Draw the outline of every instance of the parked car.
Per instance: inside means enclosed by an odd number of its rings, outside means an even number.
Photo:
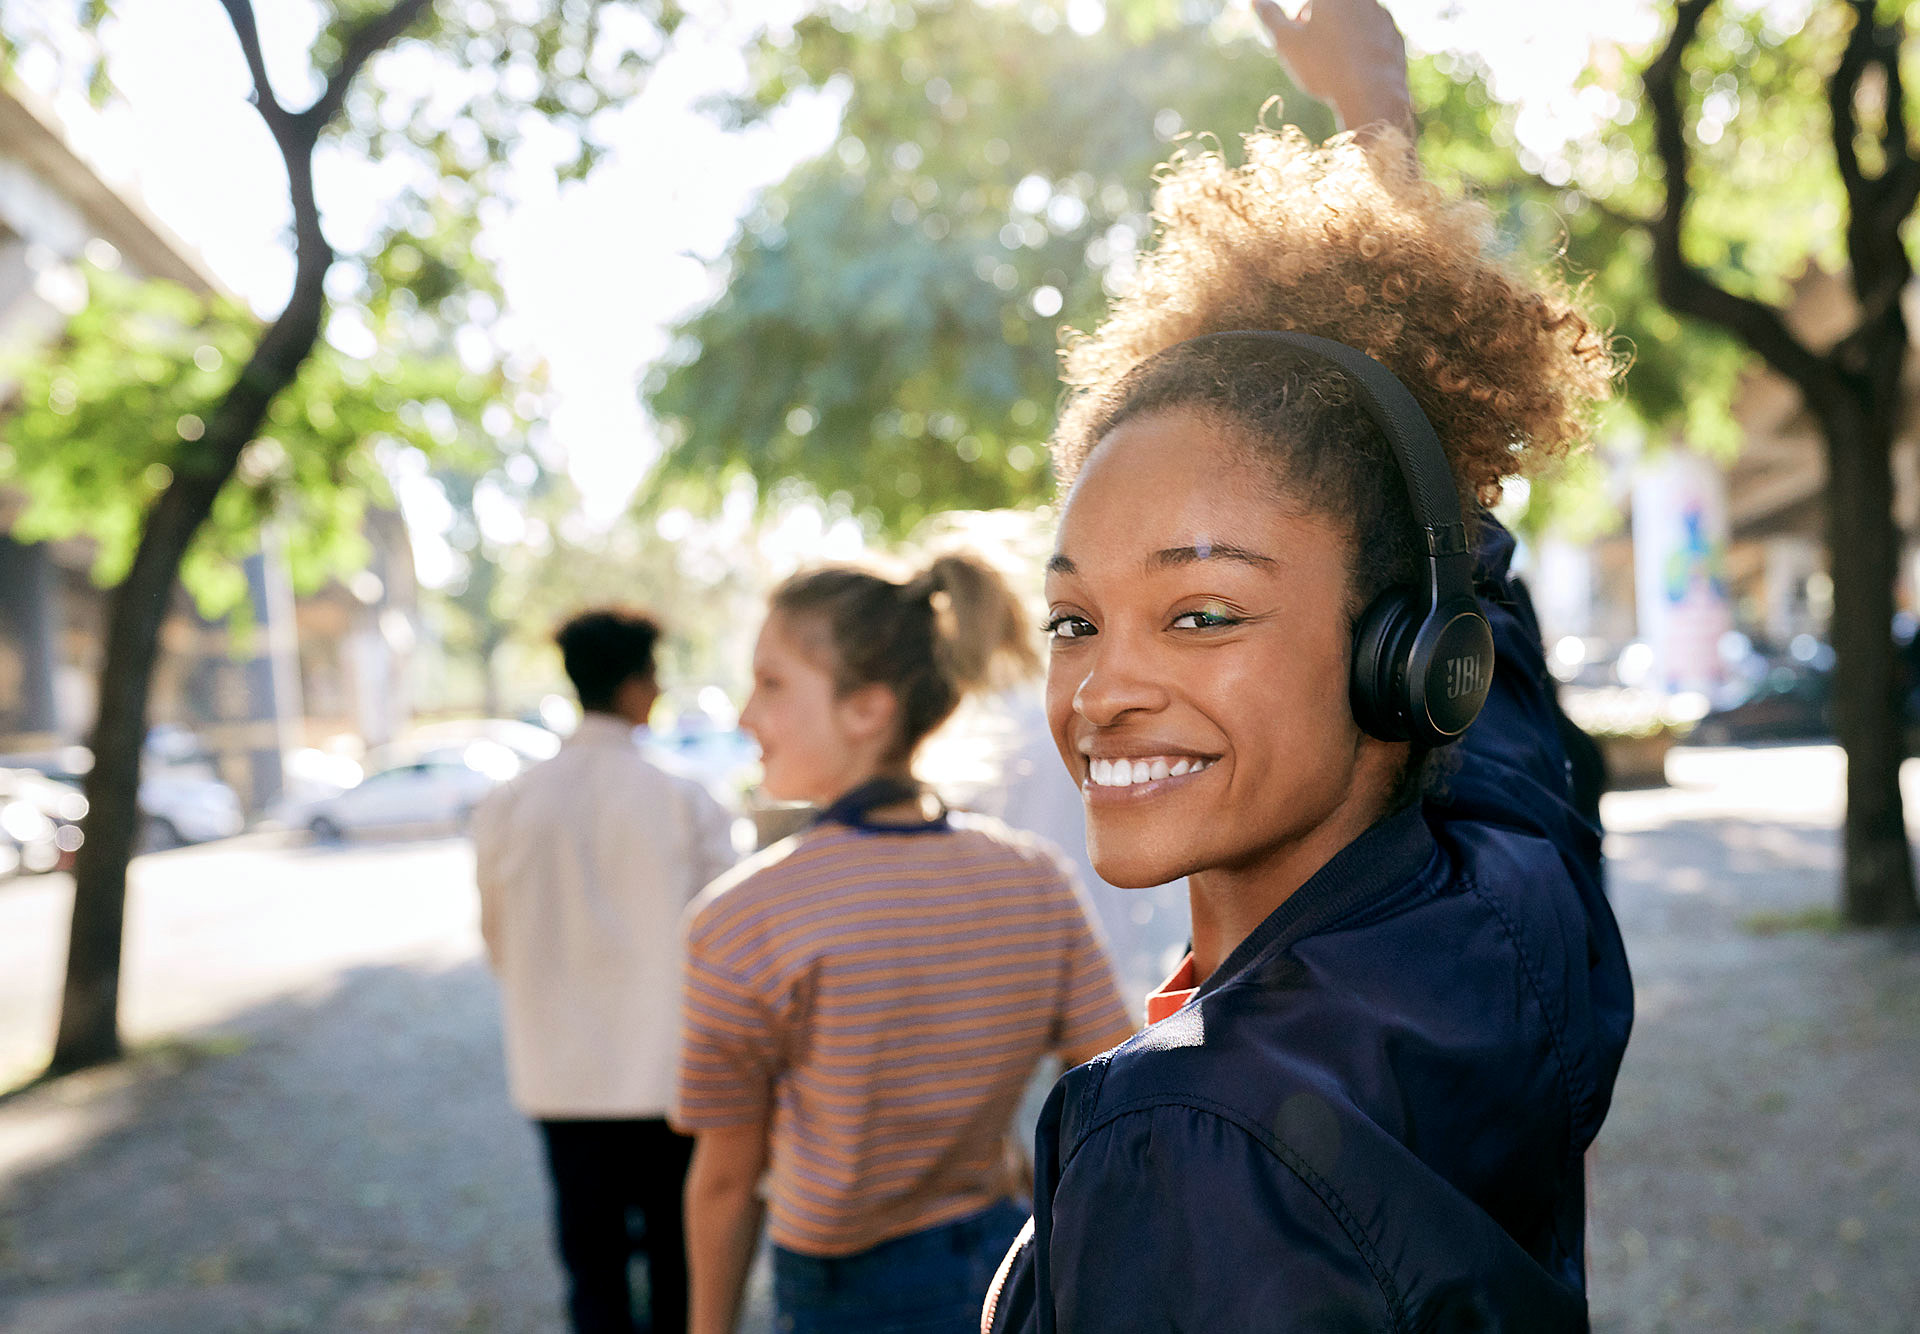
[[[1697,724],[1690,739],[1699,745],[1728,745],[1756,741],[1814,740],[1833,736],[1831,672],[1810,663],[1786,662],[1773,664],[1747,688],[1743,696],[1710,710]]]
[[[473,808],[498,784],[514,776],[524,764],[520,755],[493,741],[477,740],[464,745],[425,752],[415,759],[375,769],[354,787],[312,804],[305,812],[305,826],[318,841],[336,842],[351,834],[427,827],[458,828],[465,824]]]
[[[458,719],[420,725],[412,729],[403,737],[380,748],[369,758],[371,767],[380,768],[459,750],[474,742],[485,741],[513,752],[522,768],[550,757],[558,752],[562,739],[546,728],[511,719]]]
[[[51,871],[58,866],[61,856],[56,840],[57,826],[30,801],[0,796],[0,876]]]
[[[78,791],[30,769],[0,769],[0,876],[22,872],[35,873],[68,868],[83,839],[81,824],[87,810],[86,798]]]
[[[143,820],[140,842],[141,850],[158,850],[230,837],[241,832],[245,825],[244,811],[235,790],[213,775],[185,766],[143,771],[138,798]]]
[[[285,828],[304,828],[316,805],[355,786],[363,780],[366,772],[362,765],[352,759],[313,748],[302,748],[287,753],[282,760],[282,790],[264,813],[267,821]]]
[[[191,735],[176,728],[156,728],[143,754],[138,801],[142,820],[138,840],[139,851],[150,851],[230,837],[245,828],[245,814],[237,793],[217,776],[213,763]],[[79,791],[94,761],[91,752],[84,746],[70,746],[53,751],[14,757],[11,764],[31,770],[65,789],[85,805]]]

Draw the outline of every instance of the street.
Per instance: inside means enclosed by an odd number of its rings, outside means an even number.
[[[140,859],[130,911],[123,1019],[135,1055],[123,1065],[0,1098],[0,1328],[20,1334],[257,1330],[559,1331],[559,1285],[546,1240],[545,1189],[532,1135],[505,1101],[492,984],[480,960],[469,851],[458,839],[324,847],[257,836]],[[1675,752],[1670,787],[1608,795],[1610,881],[1635,966],[1640,1014],[1611,1118],[1593,1157],[1592,1300],[1598,1330],[1906,1330],[1920,1293],[1920,1139],[1911,1128],[1912,1075],[1920,1066],[1920,949],[1913,938],[1839,934],[1816,924],[1834,898],[1840,758],[1830,747]],[[0,1088],[21,1083],[44,1060],[54,1020],[69,891],[63,877],[0,883]]]

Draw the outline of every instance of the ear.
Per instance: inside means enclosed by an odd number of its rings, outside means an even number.
[[[632,676],[625,680],[616,689],[614,702],[617,713],[636,725],[644,725],[661,693],[657,680],[651,677]]]
[[[850,734],[863,741],[872,741],[890,736],[895,726],[898,713],[898,699],[891,689],[881,683],[871,683],[846,693],[837,702],[843,724]]]

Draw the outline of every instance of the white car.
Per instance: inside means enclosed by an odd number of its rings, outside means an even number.
[[[143,754],[137,800],[141,819],[137,839],[137,851],[156,851],[233,836],[244,829],[245,813],[237,793],[219,778],[211,761],[186,754],[177,742],[166,747],[148,746]],[[77,824],[87,805],[81,791],[94,760],[86,747],[74,746],[23,758],[28,766],[60,786],[65,810],[42,802],[45,812],[61,823]],[[173,728],[166,736],[185,735]]]
[[[404,736],[380,748],[369,758],[375,767],[384,767],[462,748],[474,742],[485,741],[509,750],[519,757],[521,767],[528,767],[557,753],[562,739],[547,729],[515,720],[482,718],[452,720],[415,726]]]
[[[230,837],[241,832],[245,824],[244,811],[235,790],[214,776],[185,765],[142,774],[137,800],[143,817],[142,848],[154,850]]]
[[[482,740],[461,747],[427,752],[413,760],[374,770],[354,787],[308,806],[304,824],[317,840],[332,842],[355,833],[426,827],[457,828],[464,825],[473,808],[498,784],[514,776],[522,766],[521,757],[503,745]]]

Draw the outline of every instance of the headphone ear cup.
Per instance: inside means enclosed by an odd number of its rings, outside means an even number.
[[[1355,625],[1350,678],[1350,703],[1357,723],[1368,734],[1384,741],[1402,741],[1410,739],[1405,669],[1409,642],[1424,618],[1425,607],[1411,590],[1399,586],[1384,591],[1370,604]]]
[[[1401,696],[1408,734],[1426,746],[1443,746],[1465,732],[1481,709],[1491,685],[1495,663],[1495,650],[1489,623],[1472,596],[1448,600],[1423,619],[1400,660],[1406,664]]]

